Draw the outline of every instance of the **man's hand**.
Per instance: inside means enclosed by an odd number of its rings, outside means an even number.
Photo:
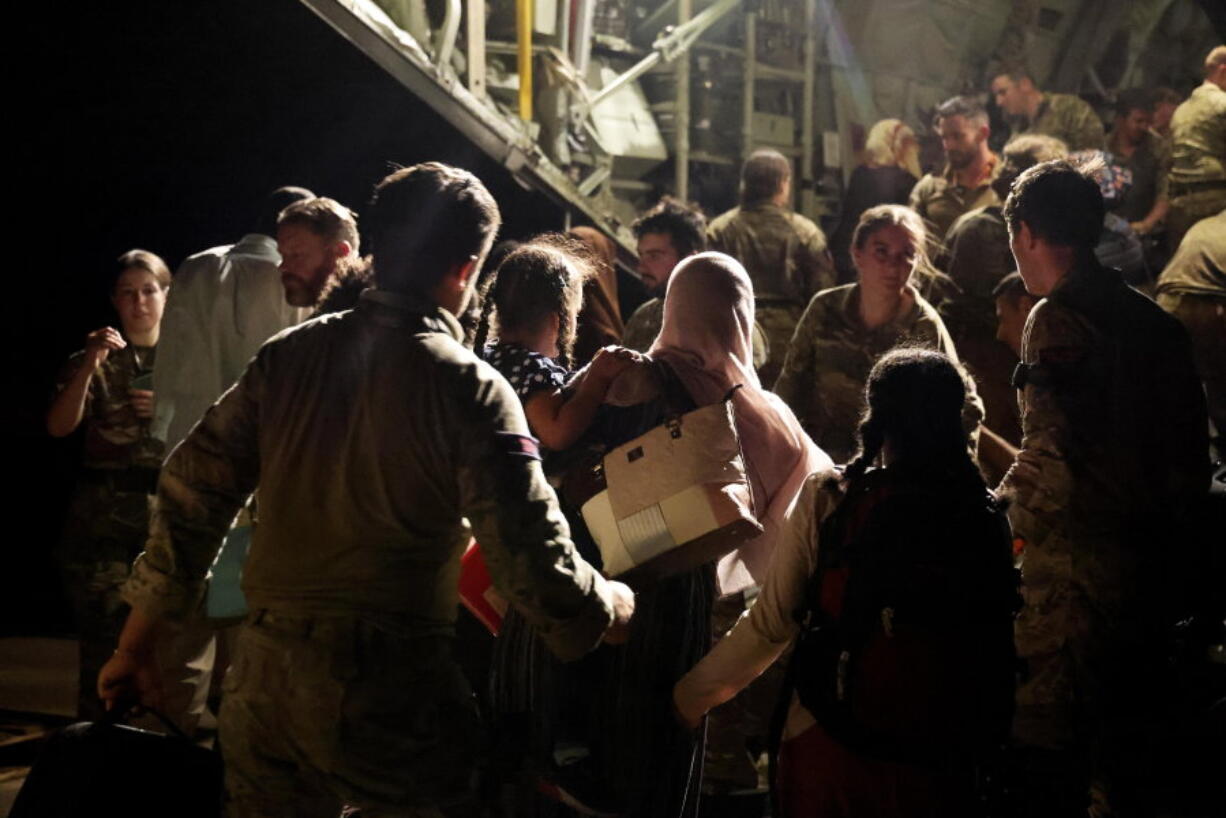
[[[86,338],[85,351],[86,362],[90,369],[95,369],[105,361],[112,350],[123,349],[127,345],[119,332],[108,326],[89,333]]]
[[[154,414],[154,392],[150,390],[134,389],[129,389],[129,403],[139,418],[152,418]]]
[[[157,665],[154,647],[157,642],[158,621],[134,607],[129,614],[119,638],[118,648],[99,673],[96,692],[109,709],[117,705],[136,703],[161,709],[163,703],[161,675]]]
[[[117,705],[124,706],[136,704],[162,709],[163,699],[161,676],[153,651],[135,653],[120,649],[108,660],[99,673],[96,692],[108,711]]]
[[[610,580],[609,584],[613,603],[613,620],[603,636],[604,642],[615,645],[623,644],[628,640],[630,633],[629,625],[634,613],[635,603],[634,593],[626,584]]]

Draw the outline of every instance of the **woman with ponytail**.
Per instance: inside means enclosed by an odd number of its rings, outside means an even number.
[[[875,361],[887,351],[903,344],[938,349],[957,363],[958,356],[949,333],[936,309],[923,297],[924,281],[936,274],[926,252],[927,236],[923,222],[913,210],[895,205],[881,205],[864,211],[851,240],[851,255],[858,273],[858,282],[819,292],[806,308],[790,344],[775,392],[789,405],[813,440],[839,463],[849,459],[855,450],[856,421],[863,410],[864,383]],[[968,392],[963,416],[968,430],[975,430],[983,415],[982,403],[972,387]]]
[[[697,726],[705,712],[729,700],[773,663],[798,639],[786,699],[774,788],[783,818],[959,816],[974,814],[976,771],[986,752],[1007,736],[1013,697],[1012,617],[1018,602],[1007,521],[970,456],[961,416],[969,381],[956,362],[939,352],[914,347],[889,351],[872,368],[865,391],[867,407],[857,431],[859,449],[849,464],[811,474],[787,518],[760,595],[747,616],[673,688],[676,714],[685,725]],[[867,609],[871,616],[848,622]],[[825,673],[827,655],[837,657]]]

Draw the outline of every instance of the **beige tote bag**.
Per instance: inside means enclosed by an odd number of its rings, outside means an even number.
[[[585,522],[601,553],[605,575],[638,586],[694,568],[721,557],[764,530],[754,516],[752,498],[736,429],[732,390],[722,402],[669,416],[663,424],[605,454],[598,464],[568,475],[567,493],[580,507]]]

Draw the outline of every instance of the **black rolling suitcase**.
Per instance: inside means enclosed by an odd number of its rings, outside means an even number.
[[[12,807],[10,818],[75,818],[79,816],[120,815],[129,818],[177,816],[181,818],[218,818],[221,812],[222,786],[222,762],[219,754],[196,745],[163,716],[155,713],[173,734],[165,735],[121,724],[127,715],[118,712],[102,721],[76,723],[58,731],[44,745]]]

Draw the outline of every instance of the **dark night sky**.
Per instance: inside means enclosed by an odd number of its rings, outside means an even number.
[[[20,230],[10,236],[20,260],[10,264],[11,304],[5,327],[6,360],[11,380],[5,447],[15,487],[6,490],[7,527],[0,596],[11,609],[0,615],[0,631],[54,628],[59,604],[50,552],[59,529],[77,455],[74,441],[51,441],[41,429],[52,377],[66,356],[82,346],[84,333],[113,320],[101,283],[116,256],[137,245],[158,252],[173,268],[189,253],[235,240],[248,230],[267,191],[280,184],[301,184],[361,211],[375,182],[394,164],[436,159],[468,168],[485,180],[504,211],[504,235],[517,236],[561,226],[561,212],[541,195],[522,190],[505,171],[465,142],[455,131],[295,0],[132,0],[123,3],[45,6],[13,28],[8,131],[14,143],[8,204]]]

